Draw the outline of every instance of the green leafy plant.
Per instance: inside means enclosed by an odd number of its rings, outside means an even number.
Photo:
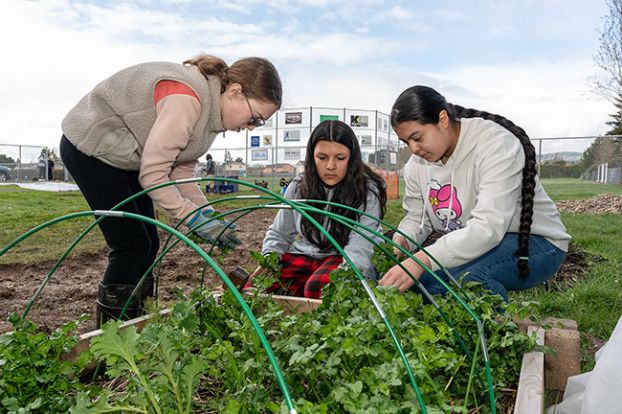
[[[95,357],[106,364],[106,375],[113,379],[114,386],[100,392],[94,387],[86,387],[78,394],[60,389],[51,390],[46,399],[25,399],[21,405],[5,405],[10,412],[62,412],[73,403],[71,413],[89,414],[115,412],[161,413],[223,412],[228,413],[286,413],[287,408],[264,351],[250,323],[244,316],[234,296],[228,292],[218,296],[206,290],[197,290],[176,304],[167,318],[155,318],[140,334],[132,327],[122,331],[117,323],[108,324],[101,337],[93,339],[90,351],[83,358]],[[246,296],[282,368],[299,413],[420,413],[415,393],[384,324],[352,270],[339,268],[331,273],[331,283],[323,289],[323,303],[312,313],[289,314],[266,295]],[[372,281],[372,289],[399,337],[429,413],[489,412],[480,338],[472,317],[458,302],[449,296],[436,298],[446,317],[441,317],[433,306],[425,304],[420,295],[412,293],[401,294],[394,288],[377,288]],[[533,302],[505,304],[498,296],[489,296],[481,286],[467,286],[469,305],[481,318],[496,390],[516,384],[522,355],[534,346],[533,339],[520,332],[514,320],[533,313]],[[261,263],[276,273],[278,258],[260,256]],[[59,410],[39,407],[54,401],[64,403]],[[7,395],[14,397],[19,390],[12,388]],[[45,361],[56,354],[42,353]],[[11,343],[10,352],[21,352]],[[27,370],[18,374],[29,379]],[[54,385],[61,374],[56,372]]]
[[[199,377],[206,367],[206,361],[191,353],[179,340],[179,333],[166,328],[162,330],[146,329],[140,336],[134,326],[119,331],[120,322],[111,324],[105,328],[104,334],[94,339],[91,348],[92,355],[106,362],[108,376],[127,379],[127,385],[123,392],[106,394],[89,407],[83,395],[72,412],[88,414],[118,411],[153,413],[191,413],[193,408],[193,400],[199,381]]]
[[[63,360],[62,356],[76,345],[77,337],[71,334],[76,328],[79,322],[71,322],[67,323],[49,335],[38,331],[35,324],[31,321],[22,319],[18,314],[11,314],[9,318],[14,331],[0,335],[0,412],[15,413],[66,413],[73,403],[76,394],[81,390],[85,390],[85,386],[79,382],[78,375],[87,365],[87,355],[82,356],[75,363]]]
[[[251,251],[250,255],[253,259],[257,261],[258,265],[271,272],[275,275],[279,275],[281,270],[279,259],[277,253],[273,252],[263,255],[259,252],[255,251]]]

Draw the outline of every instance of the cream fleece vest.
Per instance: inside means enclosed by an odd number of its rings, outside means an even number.
[[[219,78],[210,76],[208,80],[200,73],[196,67],[166,62],[151,62],[137,65],[124,69],[101,82],[89,93],[81,99],[62,121],[62,130],[66,137],[82,152],[115,167],[129,171],[138,171],[144,146],[157,117],[153,96],[156,84],[162,80],[173,80],[186,84],[199,96],[201,103],[201,113],[186,148],[178,156],[174,163],[179,163],[197,159],[208,150],[217,134],[223,130],[220,109],[220,94],[221,84]]]

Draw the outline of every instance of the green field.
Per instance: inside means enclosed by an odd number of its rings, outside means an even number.
[[[589,367],[593,360],[588,351],[593,338],[603,340],[607,339],[622,312],[622,237],[622,215],[611,214],[601,215],[562,213],[562,217],[571,235],[575,246],[588,254],[589,262],[585,276],[575,281],[513,293],[511,300],[535,300],[542,303],[543,316],[551,316],[574,319],[578,322],[584,348],[585,367]],[[21,189],[16,186],[0,186],[0,246],[4,247],[15,238],[42,223],[69,213],[87,210],[87,206],[81,194],[76,192],[53,193]],[[88,218],[66,221],[44,230],[0,258],[0,266],[15,263],[34,263],[44,260],[58,258],[69,244],[92,219]],[[544,186],[555,200],[587,198],[603,191],[621,194],[622,190],[619,186],[596,185],[577,180],[545,180]],[[101,234],[97,231],[87,236],[77,247],[77,251],[100,251],[105,247]],[[396,225],[402,216],[400,200],[390,200],[388,205],[387,220]],[[240,194],[251,194],[246,190]],[[244,203],[238,200],[235,204]]]
[[[600,184],[578,179],[566,178],[556,178],[554,179],[542,179],[542,185],[553,200],[561,200],[586,199],[602,193],[610,193],[618,195],[622,194],[622,185],[616,184]]]
[[[586,199],[602,193],[610,193],[618,195],[622,194],[622,185],[612,184],[602,184],[584,180],[571,178],[550,178],[541,180],[543,186],[553,200]],[[262,177],[256,176],[250,176],[246,177],[240,177],[239,179],[250,183],[254,183],[258,181],[266,181],[270,190],[277,192],[281,190],[279,183],[280,177],[276,176],[266,176]],[[403,197],[405,190],[405,181],[400,177],[399,186],[399,194]]]

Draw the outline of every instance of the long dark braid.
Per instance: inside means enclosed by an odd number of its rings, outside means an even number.
[[[495,122],[508,130],[518,138],[522,145],[525,156],[525,163],[522,174],[523,174],[521,194],[521,208],[518,243],[518,248],[515,253],[518,258],[518,272],[520,277],[527,277],[530,272],[528,264],[528,251],[533,215],[533,206],[535,191],[535,178],[537,173],[536,154],[534,147],[525,131],[509,120],[499,115],[447,103],[444,97],[434,89],[421,85],[408,88],[400,95],[394,104],[391,115],[391,123],[394,128],[404,121],[416,121],[423,124],[439,123],[439,114],[443,109],[447,111],[450,118],[454,121],[464,118],[473,118],[478,117]]]
[[[523,172],[521,195],[521,208],[518,243],[518,248],[515,253],[518,258],[518,264],[519,276],[524,277],[528,277],[530,270],[528,264],[528,251],[531,228],[533,216],[533,206],[535,191],[535,178],[537,173],[536,154],[535,149],[524,129],[516,125],[511,121],[499,115],[487,112],[463,107],[458,105],[447,103],[450,117],[461,118],[473,118],[477,117],[493,121],[507,129],[518,138],[522,145],[525,155],[525,164],[523,168]]]

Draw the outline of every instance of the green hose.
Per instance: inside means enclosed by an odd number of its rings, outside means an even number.
[[[354,271],[355,275],[360,279],[367,294],[386,326],[407,372],[412,386],[414,390],[423,413],[427,414],[427,410],[415,378],[407,358],[391,325],[367,282],[360,272],[354,265],[333,237],[316,221],[294,202],[289,201],[282,196],[264,188],[241,180],[220,178],[210,178],[214,181],[226,181],[235,183],[245,185],[263,193],[267,194],[277,200],[290,206],[304,217],[322,233],[333,245],[337,251]],[[134,195],[125,201],[139,197],[149,192],[167,185],[172,185],[192,183],[207,180],[204,178],[190,178],[186,179],[173,181],[155,186]],[[222,213],[210,217],[210,219],[219,219],[227,214]],[[232,214],[237,210],[233,210],[228,213]]]
[[[49,221],[40,225],[24,234],[0,251],[0,256],[25,239],[43,229],[56,223],[75,218],[86,216],[121,218],[127,218],[137,220],[154,225],[176,236],[203,258],[213,268],[241,306],[244,313],[251,323],[252,326],[258,336],[275,374],[279,386],[287,404],[290,414],[296,414],[297,412],[294,405],[282,371],[267,339],[259,324],[247,303],[244,300],[235,286],[213,259],[209,256],[195,243],[186,236],[171,227],[164,224],[156,220],[136,214],[120,211],[107,211],[97,210],[69,214]],[[42,290],[44,285],[41,285],[38,291]],[[35,299],[29,305],[30,308]]]

